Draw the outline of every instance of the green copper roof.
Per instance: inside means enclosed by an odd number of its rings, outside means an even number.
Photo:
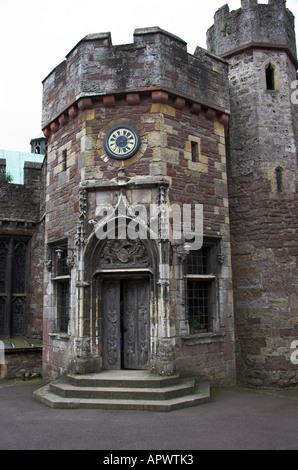
[[[34,138],[31,139],[30,143],[33,141],[38,140],[42,140],[40,139],[46,140],[46,138],[43,133],[42,131],[39,135]]]

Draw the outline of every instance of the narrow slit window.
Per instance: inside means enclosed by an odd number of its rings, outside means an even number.
[[[275,72],[274,68],[270,63],[266,68],[266,86],[267,90],[275,90]]]
[[[276,170],[276,179],[277,191],[278,193],[282,193],[283,191],[283,178],[282,169],[278,168]]]
[[[191,151],[192,161],[194,162],[198,162],[199,160],[199,151],[198,142],[191,141]]]
[[[62,155],[62,171],[66,171],[67,165],[67,150],[63,150]]]

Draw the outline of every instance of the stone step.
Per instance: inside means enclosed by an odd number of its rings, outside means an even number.
[[[97,373],[80,375],[78,374],[68,374],[64,379],[72,385],[83,387],[119,387],[148,388],[154,388],[172,386],[180,383],[180,378],[179,374],[164,377],[159,375],[150,373],[149,371],[143,370],[135,371],[137,370],[110,370],[108,371],[104,371]]]
[[[45,386],[35,392],[34,393],[35,398],[41,402],[53,408],[74,409],[93,409],[126,410],[161,411],[162,412],[171,411],[183,408],[195,406],[208,402],[210,399],[210,391],[208,383],[202,383],[196,388],[195,393],[175,398],[161,400],[127,399],[103,398],[68,398],[59,396],[51,391],[50,385]]]
[[[50,391],[60,396],[67,398],[100,398],[145,400],[166,400],[192,394],[195,392],[195,383],[194,379],[189,379],[177,384],[155,388],[151,387],[138,387],[130,386],[126,383],[119,387],[111,386],[86,386],[82,387],[77,385],[73,385],[65,381],[58,381],[50,384]]]

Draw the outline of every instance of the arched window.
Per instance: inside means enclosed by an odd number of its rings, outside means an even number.
[[[266,68],[265,70],[266,78],[266,89],[269,90],[275,90],[275,70],[271,63],[269,63]]]
[[[281,168],[277,168],[275,171],[276,177],[276,186],[278,194],[283,192],[283,173]]]

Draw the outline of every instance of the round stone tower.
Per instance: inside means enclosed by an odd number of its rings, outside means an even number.
[[[298,337],[297,244],[297,106],[293,97],[297,68],[296,50],[293,14],[287,9],[285,0],[269,0],[269,4],[258,4],[257,0],[242,0],[239,10],[231,11],[227,5],[218,10],[214,18],[214,25],[208,30],[207,37],[208,50],[229,62],[229,77],[231,105],[231,115],[229,131],[228,174],[235,311],[237,338],[238,379],[248,385],[275,386],[287,386],[297,384],[297,367],[291,360],[294,342]]]

